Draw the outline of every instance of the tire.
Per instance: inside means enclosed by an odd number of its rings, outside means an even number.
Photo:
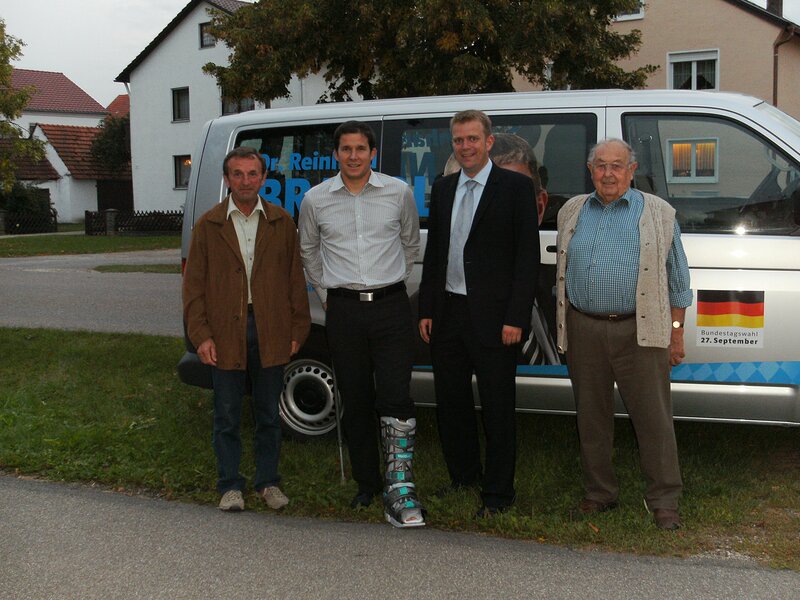
[[[334,395],[334,379],[331,367],[323,362],[309,358],[301,358],[287,364],[284,374],[284,387],[279,404],[280,414],[285,429],[291,436],[299,439],[308,438],[316,438],[327,435],[336,430],[336,421]]]

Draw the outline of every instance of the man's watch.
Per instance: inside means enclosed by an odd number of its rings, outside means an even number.
[[[676,320],[672,322],[672,328],[675,329],[679,329],[684,327],[684,323],[677,320]]]

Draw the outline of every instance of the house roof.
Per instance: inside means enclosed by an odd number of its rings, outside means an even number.
[[[14,169],[14,175],[17,180],[24,181],[41,181],[56,180],[61,177],[46,157],[40,160],[33,160],[27,157],[20,157],[15,160]],[[7,147],[13,142],[9,139],[0,139],[0,149]]]
[[[724,0],[734,5],[776,25],[783,28],[789,28],[793,26],[797,28],[798,24],[777,15],[747,0]],[[794,34],[800,37],[800,29],[795,29]]]
[[[120,94],[108,105],[106,109],[109,114],[116,117],[123,117],[129,114],[130,110],[130,99],[128,94]]]
[[[115,79],[116,82],[129,83],[131,74],[149,55],[180,23],[186,16],[202,3],[206,3],[217,9],[230,14],[251,3],[237,0],[191,0],[171,21],[119,75]]]
[[[112,170],[100,164],[92,155],[91,150],[92,142],[101,130],[97,127],[90,127],[44,124],[39,123],[37,127],[43,132],[50,144],[65,164],[71,175],[74,179],[111,180],[131,180],[131,169],[129,164],[119,171]]]
[[[106,109],[62,73],[55,72],[13,68],[11,86],[16,89],[32,86],[35,90],[24,110],[26,112],[47,112],[93,114],[104,115]]]

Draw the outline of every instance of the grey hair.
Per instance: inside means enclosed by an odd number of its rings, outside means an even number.
[[[601,148],[613,143],[619,144],[625,148],[629,154],[628,166],[638,161],[637,160],[635,152],[629,144],[623,140],[618,138],[606,138],[598,142],[590,149],[587,161],[589,164],[593,163],[596,156],[597,151]]]

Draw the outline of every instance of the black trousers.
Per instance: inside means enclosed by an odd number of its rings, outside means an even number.
[[[409,300],[405,292],[399,291],[384,298],[370,302],[362,302],[357,299],[329,295],[327,301],[326,326],[328,342],[336,378],[344,407],[343,428],[349,453],[353,477],[361,492],[378,493],[383,487],[378,440],[378,417],[386,416],[406,420],[414,416],[414,407],[409,394],[411,372],[414,358],[414,328]]]
[[[441,323],[434,322],[431,340],[431,349],[437,405],[437,416],[441,445],[452,483],[456,485],[472,485],[481,482],[483,502],[488,506],[499,508],[511,505],[515,498],[514,481],[516,453],[515,384],[517,345],[491,347],[480,344],[474,332],[466,299],[448,295],[447,306]],[[481,404],[481,417],[486,440],[485,469],[481,480],[480,448],[472,387],[473,372],[476,376]]]

